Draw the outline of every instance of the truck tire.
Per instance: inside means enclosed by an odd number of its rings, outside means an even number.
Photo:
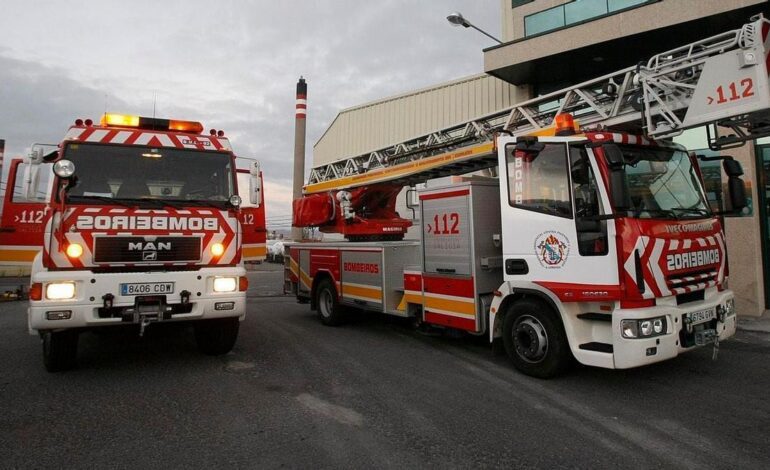
[[[214,356],[226,354],[233,349],[238,336],[240,322],[238,318],[222,318],[220,319],[204,320],[196,322],[194,326],[194,331],[197,347],[203,354]]]
[[[331,279],[326,278],[321,280],[316,288],[315,295],[315,303],[319,318],[324,325],[329,326],[336,326],[342,324],[345,319],[345,313],[342,306],[339,305],[337,291]]]
[[[540,378],[549,378],[557,376],[565,372],[571,364],[573,359],[563,325],[557,314],[544,302],[534,299],[524,299],[515,302],[508,310],[503,323],[503,341],[507,355],[517,369],[527,375]]]
[[[47,331],[42,334],[42,339],[44,366],[48,372],[57,372],[71,369],[76,366],[77,350],[79,332],[74,330],[67,330],[63,331]]]

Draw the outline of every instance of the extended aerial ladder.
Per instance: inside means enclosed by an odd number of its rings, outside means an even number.
[[[770,43],[770,21],[759,15],[741,28],[698,41],[655,55],[646,62],[526,101],[506,109],[370,152],[341,159],[312,169],[302,199],[295,201],[294,226],[320,226],[322,231],[342,233],[349,239],[400,239],[412,223],[395,213],[395,198],[403,187],[443,176],[468,173],[497,165],[495,139],[499,134],[533,135],[551,131],[557,116],[570,113],[583,132],[611,130],[658,140],[670,139],[689,129],[706,126],[710,149],[717,150],[739,146],[749,141],[770,135],[770,84],[768,78]]]

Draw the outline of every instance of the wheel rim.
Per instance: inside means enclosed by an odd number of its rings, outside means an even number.
[[[330,317],[333,309],[333,300],[332,295],[328,289],[323,289],[320,293],[319,307],[321,314],[325,317]]]
[[[537,363],[542,361],[546,356],[548,349],[548,337],[545,329],[541,322],[536,318],[530,315],[522,315],[515,322],[512,332],[512,338],[515,350],[518,356],[527,362],[532,363]]]

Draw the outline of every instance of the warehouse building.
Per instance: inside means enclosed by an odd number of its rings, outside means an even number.
[[[501,0],[502,44],[484,50],[484,73],[342,110],[313,148],[313,164],[317,165],[382,148],[400,141],[510,107],[515,103],[635,64],[658,52],[741,26],[758,13],[770,16],[767,0]],[[731,274],[730,286],[736,293],[738,313],[757,317],[770,308],[770,195],[765,188],[770,187],[770,139],[764,139],[727,152],[742,162],[751,201],[750,208],[739,216],[725,218]],[[678,138],[682,144],[699,153],[708,154],[705,131],[693,130]],[[706,170],[720,187],[720,168]],[[407,214],[404,195],[400,213]]]

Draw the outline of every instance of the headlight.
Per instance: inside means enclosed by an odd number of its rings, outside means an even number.
[[[634,338],[638,337],[638,322],[635,320],[622,320],[621,324],[622,336],[626,338]]]
[[[46,298],[50,300],[59,300],[70,299],[74,298],[75,294],[75,282],[63,282],[61,283],[51,283],[46,285]]]
[[[234,277],[218,277],[214,279],[213,288],[214,292],[233,292],[237,290],[238,286],[238,279]]]
[[[621,320],[621,333],[624,338],[649,338],[666,334],[667,326],[667,321],[666,316],[662,316],[649,319],[637,320]]]

